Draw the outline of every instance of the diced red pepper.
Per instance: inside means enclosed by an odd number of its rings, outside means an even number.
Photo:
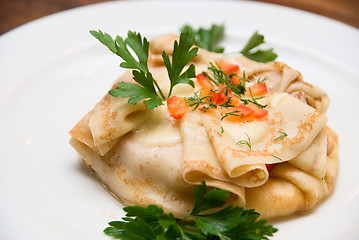
[[[255,118],[259,118],[263,117],[268,114],[268,110],[261,108],[260,108],[254,112],[254,116]]]
[[[238,85],[240,82],[240,80],[238,76],[237,75],[233,75],[235,76],[232,76],[231,81],[233,85]]]
[[[227,96],[233,95],[231,94],[231,90],[227,88],[227,90],[225,84],[219,84],[218,89],[218,97],[216,102],[215,103],[215,104],[220,105],[228,101],[228,97]]]
[[[228,94],[231,99],[230,104],[236,106],[240,104],[240,99],[236,96],[230,93],[231,94]]]
[[[210,91],[209,95],[211,95],[214,97],[211,97],[211,102],[217,105],[220,105],[226,102],[227,100],[227,98],[224,92],[222,91],[219,92],[219,93],[212,91]]]
[[[167,107],[170,114],[170,116],[171,116],[176,119],[181,119],[186,112],[188,111],[188,107],[184,98],[185,97],[172,96],[171,97],[167,99]]]
[[[224,118],[230,121],[241,122],[248,120],[254,112],[254,110],[242,104],[238,105],[238,106],[226,109],[223,109],[221,112],[222,116],[224,116],[227,114],[229,115]]]
[[[263,108],[258,107],[256,104],[251,103],[248,105],[252,110],[253,108],[254,112],[253,114],[255,118],[259,118],[263,117],[268,114],[268,110],[267,110]]]
[[[272,173],[271,172],[275,166],[275,164],[265,164],[267,169],[268,173]]]
[[[200,96],[203,97],[210,95],[213,95],[211,94],[212,90],[211,89],[203,88],[201,89],[200,90]]]
[[[219,62],[221,63],[217,63],[217,64],[222,71],[227,75],[231,75],[231,80],[233,85],[238,85],[240,82],[240,78],[239,73],[240,75],[240,69],[239,65],[231,63],[225,62]]]
[[[228,101],[228,99],[224,91],[220,91],[218,94],[218,96],[217,103],[215,104],[219,105],[223,104]]]
[[[197,81],[202,88],[209,89],[213,89],[214,87],[210,80],[210,79],[207,78],[204,73],[198,73],[196,77]]]
[[[262,83],[258,83],[250,87],[249,88],[253,96],[256,97],[265,95],[268,91],[267,92],[267,87],[265,82],[260,82]],[[248,97],[250,94],[248,89],[247,93]]]
[[[209,95],[213,96],[210,98],[210,101],[215,104],[217,104],[217,103],[219,100],[219,94],[217,92],[211,91],[210,90]]]
[[[224,116],[227,114],[226,118],[227,120],[240,122],[245,121],[252,121],[252,120],[266,116],[268,114],[268,110],[261,108],[256,105],[252,103],[248,105],[240,104],[235,107],[230,108],[226,109],[222,109],[221,112],[222,116]],[[234,98],[231,102],[233,104],[240,101]],[[227,115],[229,114],[228,113],[234,113],[232,114]]]
[[[218,63],[219,68],[223,71],[224,71],[224,73],[228,75],[233,74],[234,74],[238,73],[240,69],[239,66],[239,65],[226,62],[222,62]]]
[[[219,105],[225,102],[227,98],[226,97],[224,92],[222,92],[218,93],[210,89],[206,88],[202,88],[200,91],[200,95],[201,97],[205,97],[207,98],[203,101],[209,101],[213,103],[214,104]],[[204,104],[201,104],[203,107],[207,105],[208,107],[208,103]],[[201,110],[202,108],[200,107],[197,109]],[[207,108],[206,112],[208,110]]]

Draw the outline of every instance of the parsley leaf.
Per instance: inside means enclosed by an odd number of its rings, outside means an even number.
[[[181,83],[185,83],[191,85],[194,89],[194,82],[190,78],[196,77],[195,68],[194,64],[191,64],[186,71],[182,72],[184,68],[197,54],[198,48],[191,48],[194,43],[194,35],[190,32],[185,32],[180,35],[179,44],[175,40],[172,56],[172,66],[169,56],[163,51],[162,57],[168,73],[169,78],[171,82],[170,89],[168,96],[169,98],[171,94],[173,87],[177,84]]]
[[[195,202],[194,206],[190,214],[192,216],[196,215],[201,212],[204,211],[211,209],[220,207],[224,205],[225,203],[224,199],[225,199],[229,196],[229,192],[223,190],[213,189],[207,193],[206,192],[206,184],[203,182],[197,189],[195,188],[193,189],[193,193]]]
[[[192,48],[194,41],[194,35],[190,32],[181,35],[179,42],[175,41],[172,56],[172,64],[169,57],[164,51],[162,55],[171,83],[168,96],[166,97],[148,69],[149,43],[145,37],[143,38],[139,33],[128,31],[126,40],[119,36],[114,39],[108,34],[100,31],[90,31],[90,33],[113,52],[124,60],[120,65],[122,68],[132,69],[133,78],[138,84],[123,82],[118,83],[119,87],[109,91],[109,94],[115,97],[129,97],[128,103],[133,104],[137,104],[140,100],[147,99],[143,102],[149,110],[164,104],[162,102],[170,97],[174,86],[180,83],[190,84],[194,88],[194,82],[189,79],[195,77],[195,67],[192,63],[187,70],[183,71],[185,67],[197,54],[198,48]],[[134,52],[135,56],[131,53],[130,49]]]
[[[223,39],[225,35],[225,25],[220,25],[212,24],[211,28],[200,28],[196,31],[191,25],[185,25],[181,28],[181,32],[191,32],[195,35],[196,39],[195,44],[200,47],[212,52],[223,53],[225,48],[218,46]],[[259,62],[267,63],[275,60],[278,56],[273,50],[272,48],[265,50],[257,49],[261,44],[265,43],[264,36],[256,32],[255,32],[248,41],[240,53],[248,58],[253,60]]]
[[[124,68],[132,69],[136,69],[141,71],[148,72],[147,62],[148,56],[149,43],[146,38],[142,38],[139,32],[138,35],[136,32],[128,31],[127,37],[124,41],[121,36],[116,36],[115,41],[109,34],[103,33],[100,29],[98,32],[91,30],[90,34],[96,38],[102,43],[106,46],[114,53],[122,58],[125,62],[121,63],[120,66]],[[139,62],[134,58],[127,47],[128,45],[135,53],[138,58]]]
[[[133,77],[135,81],[137,81],[140,85],[124,82],[118,82],[119,87],[109,91],[109,94],[115,97],[129,97],[128,102],[130,104],[135,104],[144,99],[149,99],[144,101],[145,106],[149,109],[153,109],[163,104],[161,99],[157,94],[153,84],[147,84],[152,81],[152,77],[150,73],[146,74],[142,72],[137,71],[133,71]],[[142,85],[143,87],[139,86]]]
[[[267,225],[267,220],[257,220],[260,215],[252,210],[246,210],[240,207],[235,207],[231,205],[224,208],[225,200],[229,195],[229,191],[214,189],[207,191],[205,182],[203,180],[202,184],[193,190],[195,202],[193,209],[189,215],[182,219],[175,219],[173,215],[164,213],[162,209],[155,205],[150,205],[146,208],[138,206],[130,206],[123,208],[127,213],[125,217],[120,221],[112,221],[104,231],[108,235],[117,238],[127,240],[133,239],[144,240],[170,239],[193,240],[204,240],[208,239],[219,240],[241,240],[248,239],[257,240],[268,239],[267,236],[271,236],[278,230],[271,225]],[[204,211],[217,209],[222,208],[221,210],[208,214],[203,214]]]
[[[248,57],[248,58],[258,62],[264,62],[264,63],[273,61],[277,58],[277,54],[273,52],[273,48],[267,50],[263,50],[251,51],[254,49],[265,42],[264,40],[264,36],[255,32],[248,41],[244,48],[240,51],[244,56]]]
[[[220,41],[224,38],[224,32],[225,28],[224,25],[222,25],[212,24],[211,28],[207,29],[203,28],[199,28],[198,30],[195,30],[192,26],[188,25],[186,25],[181,28],[181,32],[192,32],[195,36],[195,44],[200,47],[212,52],[223,53],[224,49],[223,47],[219,47],[218,45]]]

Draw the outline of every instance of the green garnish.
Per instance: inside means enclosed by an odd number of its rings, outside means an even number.
[[[174,86],[180,83],[190,84],[194,89],[194,82],[190,78],[196,78],[195,67],[193,63],[188,67],[186,71],[183,72],[183,70],[188,63],[196,56],[197,56],[198,48],[191,48],[194,43],[194,39],[192,33],[182,33],[178,44],[176,40],[174,43],[174,47],[172,55],[172,65],[168,55],[163,51],[162,57],[168,73],[169,78],[171,83],[169,92],[167,98],[171,97],[172,90]]]
[[[242,111],[235,110],[234,111],[225,113],[220,120],[222,121],[224,119],[229,116],[238,116],[242,118],[244,117],[244,114],[239,113]]]
[[[244,95],[246,91],[245,84],[245,82],[250,82],[246,77],[244,71],[243,73],[243,77],[239,78],[239,84],[233,84],[232,81],[232,77],[237,76],[236,74],[225,74],[225,72],[221,69],[219,67],[215,66],[211,63],[209,67],[208,66],[208,70],[212,73],[213,77],[209,74],[205,72],[202,73],[213,83],[218,87],[220,85],[222,86],[222,90],[226,95],[227,98],[230,91],[234,94],[238,96]]]
[[[109,91],[109,94],[115,97],[129,97],[128,103],[132,104],[136,104],[141,100],[146,99],[144,103],[148,109],[152,109],[163,104],[163,102],[170,97],[174,86],[180,83],[190,84],[194,88],[194,83],[190,78],[195,78],[195,66],[192,64],[184,71],[185,66],[197,55],[198,48],[191,48],[194,43],[194,37],[191,32],[183,33],[180,36],[179,44],[175,40],[172,56],[172,65],[167,54],[163,52],[162,57],[167,70],[170,81],[170,89],[166,97],[162,91],[150,72],[147,64],[149,52],[149,43],[146,38],[142,38],[139,33],[129,31],[125,40],[118,35],[114,40],[109,34],[99,31],[90,31],[90,33],[113,52],[124,60],[120,65],[122,68],[133,69],[133,78],[138,84],[123,82],[118,83],[119,87]],[[136,57],[129,51],[128,47],[135,53]]]
[[[288,136],[287,133],[283,132],[284,131],[280,131],[278,132],[282,134],[278,137],[273,140],[276,141],[280,139]]]
[[[249,99],[244,99],[240,98],[240,99],[243,103],[245,105],[249,105],[247,104],[252,103],[256,105],[260,108],[266,108],[267,105],[263,105],[257,102],[257,100],[263,99],[265,97],[257,97],[255,98],[252,93],[251,89],[249,87],[249,91],[251,98]]]
[[[273,157],[281,161],[284,161],[279,157],[274,155],[270,155]]]
[[[266,108],[267,104],[266,106],[261,104],[257,101],[265,97],[254,97],[249,87],[249,91],[251,98],[241,98],[246,92],[245,82],[251,82],[246,77],[245,72],[243,72],[243,77],[239,78],[239,84],[232,84],[232,77],[238,77],[236,74],[227,74],[219,67],[215,66],[211,63],[208,69],[212,74],[211,75],[206,72],[202,72],[214,85],[218,87],[221,85],[221,90],[225,95],[225,101],[218,105],[212,102],[211,99],[214,95],[200,96],[197,91],[190,97],[184,99],[189,107],[194,107],[193,110],[195,110],[202,105],[201,110],[205,111],[208,109],[222,108],[226,108],[235,107],[231,103],[232,98],[228,94],[231,93],[239,98],[240,101],[245,105],[252,103],[256,105],[260,108]],[[222,119],[230,115],[233,115],[237,112],[226,113]],[[211,90],[215,92],[219,90]]]
[[[249,137],[247,134],[247,140],[241,140],[236,143],[238,145],[243,145],[243,144],[248,146],[251,151],[251,142]]]
[[[238,96],[244,95],[246,91],[245,87],[245,83],[247,82],[251,82],[246,78],[244,71],[243,73],[243,77],[239,78],[239,84],[233,84],[232,82],[232,78],[238,75],[234,74],[226,74],[219,66],[215,66],[211,63],[209,67],[207,68],[212,72],[213,76],[213,77],[205,72],[202,73],[212,82],[218,87],[221,83],[223,87],[224,85],[224,89],[227,94],[229,90],[231,91]]]
[[[257,84],[260,83],[262,83],[266,81],[267,79],[267,77],[261,78],[259,77],[257,80]]]
[[[220,53],[223,53],[224,49],[223,47],[219,47],[218,45],[220,41],[224,38],[224,25],[220,25],[212,24],[212,25],[209,29],[201,28],[197,29],[199,30],[195,30],[192,26],[188,25],[186,25],[181,28],[181,32],[192,32],[195,36],[195,45],[196,45],[209,51]]]
[[[206,111],[210,109],[225,108],[233,107],[235,106],[230,104],[230,100],[225,101],[224,103],[219,104],[213,103],[211,99],[212,99],[213,95],[208,95],[202,96],[201,92],[197,91],[198,92],[194,92],[193,95],[189,97],[185,97],[185,101],[187,105],[187,106],[192,107],[192,111],[196,111],[194,110],[198,109],[204,112],[208,112]]]
[[[240,207],[231,205],[223,208],[225,200],[229,196],[229,192],[224,190],[213,189],[207,192],[204,180],[201,185],[193,189],[194,200],[195,200],[194,206],[190,214],[182,219],[177,219],[171,214],[165,214],[162,209],[155,205],[150,205],[146,208],[138,206],[130,206],[123,208],[127,213],[122,221],[117,221],[109,222],[110,227],[107,227],[104,231],[107,235],[124,240],[157,240],[161,239],[165,240],[192,240],[203,240],[207,239],[220,240],[243,240],[248,239],[255,240],[268,239],[268,236],[272,236],[278,230],[271,225],[267,225],[267,220],[256,220],[261,215],[252,209],[246,210]],[[213,213],[202,213],[211,209]],[[222,208],[214,213],[213,210]]]
[[[265,42],[264,40],[264,36],[255,32],[251,37],[245,46],[245,47],[239,52],[248,58],[258,62],[263,62],[265,63],[270,62],[275,60],[278,56],[277,54],[273,52],[273,48],[272,48],[265,50],[258,50],[254,51],[254,49]]]
[[[190,79],[195,77],[195,67],[193,63],[184,71],[185,66],[197,55],[198,48],[191,48],[195,44],[210,51],[219,52],[223,52],[223,48],[217,46],[224,36],[224,25],[219,25],[213,24],[210,29],[199,28],[198,30],[194,30],[191,26],[187,25],[183,27],[179,42],[175,41],[171,61],[169,56],[164,51],[162,56],[170,81],[170,86],[169,91],[166,95],[161,89],[149,70],[147,62],[149,54],[149,43],[146,38],[135,32],[129,31],[126,40],[119,36],[114,39],[108,34],[101,31],[90,31],[91,34],[114,53],[119,56],[125,61],[120,64],[122,68],[133,69],[133,78],[138,84],[123,82],[118,83],[119,87],[109,91],[109,94],[115,97],[128,97],[128,103],[135,104],[142,100],[148,109],[153,109],[161,105],[171,96],[174,86],[181,83],[188,84],[194,87],[194,82]],[[264,42],[264,36],[255,32],[241,52],[244,55],[254,60],[264,62],[273,61],[278,56],[270,49],[265,51],[259,50],[253,52],[252,50]],[[214,77],[218,80],[217,86],[222,81],[227,82],[227,86],[234,94],[241,95],[245,92],[244,84],[233,85],[229,83],[231,77],[221,73],[214,67],[212,70],[215,75],[220,74]],[[252,102],[263,108],[264,106],[259,105],[253,97],[249,102]],[[249,100],[244,100],[245,105]],[[244,76],[240,82],[246,79]]]
[[[221,47],[218,47],[219,42],[224,39],[225,26],[213,24],[209,29],[204,28],[200,28],[196,31],[191,25],[186,25],[181,28],[181,32],[192,32],[195,36],[196,39],[195,44],[200,47],[212,52],[223,53],[225,48]],[[275,60],[279,56],[273,52],[273,48],[265,50],[257,49],[261,44],[265,43],[264,36],[260,34],[256,31],[250,38],[240,53],[248,58],[253,60],[259,62],[267,63]]]
[[[214,95],[210,95],[202,96],[200,92],[194,92],[194,94],[190,97],[185,98],[185,100],[187,104],[189,107],[193,107],[192,111],[196,110],[198,108],[204,112],[205,112],[209,109],[213,108],[217,108],[217,105],[213,103],[212,103],[211,99],[213,96]],[[202,105],[204,105],[200,108],[198,107]]]

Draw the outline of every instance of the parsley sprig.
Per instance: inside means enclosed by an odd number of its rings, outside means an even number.
[[[228,191],[213,189],[207,192],[204,180],[199,187],[193,189],[194,200],[195,200],[194,206],[190,214],[182,219],[177,219],[171,214],[165,214],[163,210],[155,205],[150,205],[146,208],[138,206],[130,206],[123,208],[127,213],[125,217],[120,221],[114,221],[109,223],[110,226],[104,230],[106,234],[118,239],[129,240],[135,239],[142,240],[155,240],[160,239],[173,240],[177,239],[182,240],[203,240],[207,239],[230,240],[241,240],[248,239],[255,240],[268,239],[267,236],[271,236],[278,230],[271,225],[267,225],[267,220],[257,220],[260,215],[253,210],[246,210],[240,207],[229,206],[223,207],[226,199],[229,195]],[[212,211],[219,208],[221,209],[209,214],[203,213],[208,210]]]
[[[244,48],[239,52],[250,59],[254,60],[254,61],[267,63],[268,62],[274,61],[278,56],[277,54],[273,52],[273,48],[272,48],[265,50],[258,49],[258,48],[261,44],[265,43],[264,38],[264,36],[260,34],[256,31],[251,37],[248,41]]]
[[[203,28],[201,27],[197,30],[192,27],[193,26],[187,25],[186,25],[181,28],[181,32],[192,32],[195,36],[195,43],[196,45],[209,51],[211,51],[219,53],[223,53],[224,49],[223,47],[218,46],[221,40],[223,40],[225,27],[222,25],[212,24],[210,28]]]
[[[197,30],[190,25],[186,25],[181,28],[181,32],[190,32],[194,33],[196,39],[195,44],[200,47],[212,52],[223,53],[225,48],[218,46],[225,36],[225,26],[223,25],[212,24],[210,28],[202,28],[202,27]],[[264,39],[264,35],[260,34],[256,31],[254,32],[245,45],[242,50],[239,51],[240,53],[248,58],[258,62],[262,62],[267,63],[275,60],[278,56],[273,50],[273,48],[265,49],[267,50],[260,49],[260,45],[265,43]]]
[[[172,65],[168,55],[163,51],[162,57],[167,70],[169,78],[171,83],[169,92],[167,98],[171,97],[172,90],[174,86],[180,83],[190,84],[194,89],[194,82],[190,78],[196,77],[195,68],[194,64],[192,64],[188,67],[186,71],[183,72],[183,70],[188,63],[197,55],[198,48],[191,48],[194,43],[194,39],[192,34],[189,32],[187,33],[182,33],[178,44],[176,40],[174,43],[174,47],[172,55]]]
[[[181,33],[179,43],[175,40],[172,56],[172,62],[167,54],[163,52],[162,57],[167,70],[170,81],[170,89],[167,95],[165,95],[152,75],[148,67],[149,43],[146,38],[135,32],[128,31],[126,40],[119,36],[114,39],[108,34],[100,31],[90,31],[90,33],[113,52],[124,60],[120,65],[122,68],[132,69],[133,79],[139,84],[128,83],[123,81],[118,83],[119,87],[109,91],[109,94],[115,97],[129,97],[128,103],[132,104],[136,104],[141,100],[146,99],[144,103],[148,109],[152,109],[163,104],[163,102],[170,97],[174,86],[181,83],[189,84],[194,87],[193,81],[189,78],[195,78],[195,66],[192,64],[184,71],[185,66],[197,55],[198,48],[192,48],[194,41],[194,37],[191,32]],[[134,52],[135,56],[131,53],[130,49]]]

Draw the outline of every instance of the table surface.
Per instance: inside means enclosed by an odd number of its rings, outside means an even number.
[[[107,1],[105,0],[0,0],[0,35],[16,27],[41,17],[61,11],[85,5]],[[255,1],[259,1],[272,3],[291,7],[311,12],[332,18],[357,28],[359,28],[359,0],[253,0]]]

